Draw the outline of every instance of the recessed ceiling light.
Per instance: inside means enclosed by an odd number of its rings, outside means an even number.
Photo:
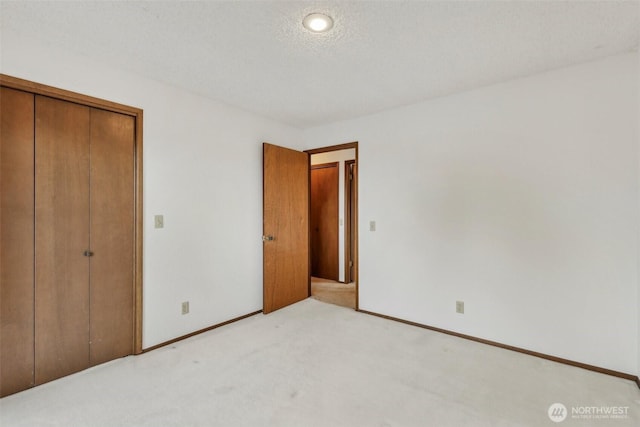
[[[324,14],[318,13],[313,13],[308,15],[304,18],[303,23],[304,27],[313,32],[319,33],[329,31],[333,26],[333,19],[329,16]]]

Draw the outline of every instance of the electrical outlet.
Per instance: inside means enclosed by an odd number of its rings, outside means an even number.
[[[155,215],[154,218],[154,224],[155,228],[163,228],[164,226],[164,224],[163,215]]]
[[[462,301],[456,301],[456,313],[464,314],[464,302]]]
[[[182,302],[182,315],[188,314],[189,312],[189,303],[187,300],[186,302]]]

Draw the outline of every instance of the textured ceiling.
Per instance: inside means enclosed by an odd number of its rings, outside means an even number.
[[[16,2],[1,0],[2,28],[40,39],[116,67],[169,83],[231,105],[302,128],[350,118],[543,71],[637,49],[640,38],[640,1],[401,1],[279,2],[273,1],[121,2],[90,1],[74,2]],[[318,11],[331,15],[335,21],[334,29],[328,34],[313,34],[302,28],[301,21],[309,13]]]

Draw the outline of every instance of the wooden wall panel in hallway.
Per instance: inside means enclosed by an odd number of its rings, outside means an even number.
[[[34,149],[34,94],[2,87],[0,93],[0,273],[0,397],[33,386],[33,370],[34,322],[33,318],[34,278],[34,250],[33,246],[34,232],[34,167],[33,163]]]
[[[88,364],[89,354],[89,258],[82,254],[89,249],[89,168],[90,108],[73,103],[36,95],[35,140],[35,186],[36,196],[35,239],[36,261],[35,296],[35,383],[40,384],[86,368]]]
[[[338,235],[339,229],[338,225],[339,187],[339,163],[330,163],[319,165],[313,165],[311,170],[311,276],[338,281],[339,277],[339,239]]]
[[[95,255],[91,257],[90,284],[90,311],[91,315],[90,334],[90,366],[131,354],[133,350],[133,325],[134,221],[134,117],[102,110],[91,109],[91,163],[90,206],[91,250]]]

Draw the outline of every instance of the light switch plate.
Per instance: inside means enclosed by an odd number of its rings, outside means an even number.
[[[165,227],[164,226],[164,222],[163,215],[155,215],[154,218],[154,226],[156,229]]]
[[[369,223],[369,227],[370,231],[374,232],[375,230],[376,232],[376,222],[374,221],[370,221]]]

